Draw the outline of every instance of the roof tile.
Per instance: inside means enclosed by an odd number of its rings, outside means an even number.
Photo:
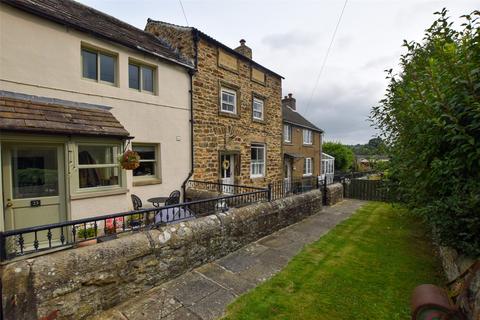
[[[31,100],[24,100],[15,98],[0,96],[0,130],[23,131],[65,134],[92,135],[123,137],[127,137],[129,134],[122,125],[110,112],[106,110],[82,107],[75,107],[37,101]],[[7,107],[2,107],[3,103]]]

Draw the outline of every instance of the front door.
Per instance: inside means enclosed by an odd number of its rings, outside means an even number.
[[[15,143],[17,144],[6,144],[2,150],[4,213],[5,229],[9,230],[66,221],[64,155],[62,145],[32,145]],[[47,242],[46,232],[39,232],[37,236],[40,244]],[[33,234],[27,234],[24,239],[26,247],[33,242]],[[53,238],[58,237],[52,229]]]
[[[228,154],[226,155],[221,155],[220,159],[221,173],[221,183],[224,184],[230,185],[234,185],[235,180],[234,173],[235,164],[234,161],[234,155]],[[229,194],[233,194],[234,192],[234,187],[232,186],[222,186],[222,193]]]
[[[292,168],[292,164],[290,159],[289,158],[285,158],[284,161],[284,192],[287,193],[290,191],[291,191],[291,186]]]

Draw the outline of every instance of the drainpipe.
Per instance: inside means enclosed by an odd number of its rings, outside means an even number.
[[[189,73],[190,81],[190,88],[189,92],[190,96],[190,140],[191,154],[191,158],[190,171],[187,177],[183,182],[182,184],[183,198],[183,202],[185,202],[186,188],[186,184],[191,177],[192,177],[194,169],[194,149],[193,142],[194,144],[193,137],[193,127],[194,123],[193,112],[193,77],[195,73],[195,70],[189,70],[188,73]]]
[[[182,184],[183,198],[183,202],[185,202],[186,184],[193,174],[194,170],[194,137],[193,128],[194,124],[193,107],[193,77],[198,69],[198,43],[200,38],[198,30],[192,27],[192,37],[194,45],[194,69],[189,69],[188,73],[190,77],[190,91],[189,89],[190,97],[190,128],[191,132],[190,136],[191,150],[191,169],[188,176]]]

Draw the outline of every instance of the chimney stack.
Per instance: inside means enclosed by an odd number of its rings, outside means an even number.
[[[282,100],[282,106],[287,106],[293,110],[296,110],[296,99],[294,98],[292,93],[289,93],[287,97],[286,95]]]
[[[246,41],[243,39],[241,39],[240,42],[240,46],[234,49],[237,52],[250,59],[252,59],[252,49],[245,45]]]

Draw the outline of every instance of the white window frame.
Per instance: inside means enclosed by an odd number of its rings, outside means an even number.
[[[284,132],[284,142],[292,143],[292,126],[288,124],[284,124],[284,128],[283,126]]]
[[[82,79],[110,85],[117,86],[118,72],[118,55],[110,52],[82,45],[81,48],[81,75]],[[84,65],[83,60],[83,50],[96,54],[96,59],[97,75],[96,79],[88,78],[83,76],[83,69]],[[108,56],[114,58],[114,82],[105,81],[100,79],[101,75],[101,70],[100,55]]]
[[[252,107],[252,111],[253,119],[258,120],[264,120],[264,100],[254,97],[253,100]],[[256,112],[261,114],[261,116],[260,117],[256,117],[255,114]],[[257,110],[255,109],[256,105],[257,104],[260,108],[260,110]]]
[[[154,66],[139,62],[135,60],[129,60],[128,63],[128,67],[127,72],[128,78],[127,80],[129,89],[134,90],[140,92],[152,94],[156,94],[157,70],[158,69]],[[139,75],[139,89],[130,87],[129,78],[130,80],[130,64],[139,68],[138,77]],[[143,88],[143,68],[147,68],[152,70],[152,91],[147,90]]]
[[[74,181],[74,189],[78,194],[99,192],[100,191],[104,191],[120,189],[125,187],[125,178],[123,172],[124,171],[120,166],[117,159],[119,154],[113,154],[112,163],[104,164],[99,164],[83,165],[79,164],[79,146],[90,146],[113,147],[117,147],[117,152],[121,152],[122,148],[121,144],[112,143],[92,142],[84,142],[80,141],[75,144],[75,159],[76,173]],[[80,188],[80,169],[92,169],[99,168],[118,168],[118,183],[114,185]]]
[[[306,145],[312,145],[313,143],[313,134],[312,130],[307,129],[303,129],[303,144]]]
[[[237,92],[234,90],[223,87],[221,87],[220,94],[220,111],[226,113],[233,114],[237,114]],[[223,104],[231,105],[231,103],[223,100],[223,93],[233,95],[233,111],[228,110],[223,108]]]
[[[259,160],[252,160],[250,155],[250,162],[251,160],[250,167],[250,177],[253,178],[260,178],[265,176],[266,164],[266,148],[265,144],[256,143],[252,143],[251,146],[251,151],[252,153],[252,149],[256,148],[257,149],[262,149],[263,153],[263,162]],[[253,173],[254,169],[254,166],[258,165],[263,165],[261,172],[262,173]]]
[[[151,143],[132,143],[132,150],[135,151],[135,146],[142,147],[153,147],[154,149],[155,156],[153,160],[151,159],[140,159],[139,163],[146,162],[153,162],[154,164],[155,170],[155,174],[150,176],[133,176],[134,183],[135,182],[149,180],[159,180],[161,176],[160,159],[159,144]]]
[[[304,158],[304,165],[303,172],[303,176],[312,176],[313,172],[313,159],[308,157],[309,158]]]

